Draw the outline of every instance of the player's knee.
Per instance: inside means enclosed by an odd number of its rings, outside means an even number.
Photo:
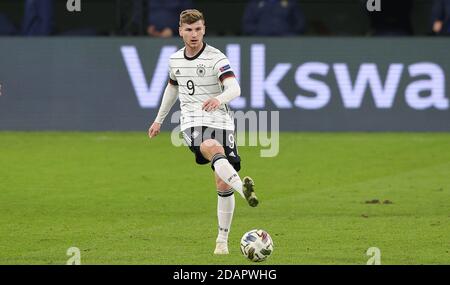
[[[201,147],[206,148],[208,148],[219,147],[217,146],[221,147],[220,143],[217,140],[213,139],[208,139],[206,140],[201,143]]]
[[[200,149],[202,153],[207,155],[209,159],[215,154],[219,153],[224,154],[224,149],[221,144],[217,141],[213,139],[207,139],[209,140],[205,140],[200,146]]]

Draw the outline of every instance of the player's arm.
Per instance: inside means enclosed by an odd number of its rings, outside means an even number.
[[[204,102],[203,106],[203,110],[208,111],[213,111],[217,109],[221,104],[226,104],[228,103],[237,97],[239,97],[241,93],[241,90],[239,84],[234,76],[227,77],[229,78],[224,79],[222,83],[224,87],[224,92],[214,98],[211,98]]]
[[[215,64],[212,71],[216,74],[218,79],[224,88],[221,94],[213,98],[206,100],[203,105],[202,109],[206,111],[213,111],[217,109],[221,104],[227,104],[242,93],[238,82],[235,77],[234,73],[226,56],[222,54],[218,59]]]
[[[148,132],[149,137],[151,138],[159,134],[161,125],[169,112],[175,103],[178,97],[178,87],[176,81],[170,80],[165,89],[163,96],[162,102],[156,118],[155,120],[149,129]]]
[[[234,76],[232,76],[227,78],[223,80],[224,92],[215,98],[221,103],[219,104],[227,104],[234,99],[240,96],[241,94],[241,89],[237,80]]]

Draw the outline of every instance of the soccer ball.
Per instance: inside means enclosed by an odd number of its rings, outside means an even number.
[[[273,250],[273,242],[269,234],[265,231],[261,229],[254,229],[247,232],[242,236],[241,240],[240,247],[242,254],[252,261],[256,262],[260,262],[265,260],[272,254]]]

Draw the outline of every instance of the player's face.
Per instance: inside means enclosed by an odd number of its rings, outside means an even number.
[[[186,45],[190,48],[194,50],[199,49],[203,44],[203,38],[205,34],[205,26],[203,21],[201,20],[200,20],[196,22],[191,24],[189,24],[183,23],[181,27],[179,29],[179,33]]]

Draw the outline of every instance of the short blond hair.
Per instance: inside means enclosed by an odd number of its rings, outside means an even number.
[[[179,25],[181,28],[182,24],[192,24],[200,20],[202,20],[204,23],[205,21],[203,14],[199,11],[195,9],[189,9],[181,12],[180,17]]]

